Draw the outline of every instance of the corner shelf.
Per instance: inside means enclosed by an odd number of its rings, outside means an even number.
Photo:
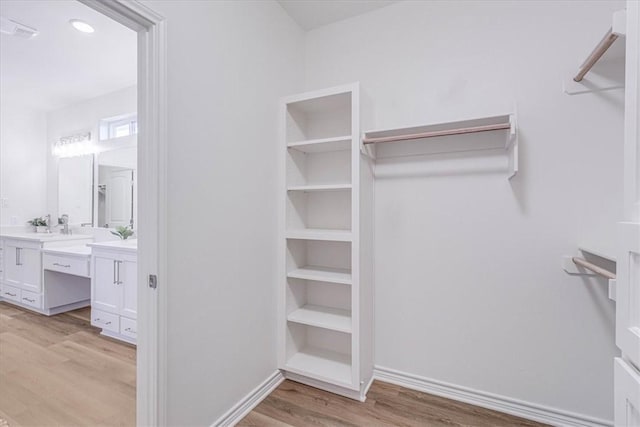
[[[306,266],[290,271],[287,275],[287,277],[301,279],[348,285],[352,285],[352,276],[350,270],[346,269],[332,268],[317,266]]]
[[[508,170],[508,179],[514,178],[518,171],[518,146],[516,116],[515,113],[481,117],[464,120],[393,129],[369,131],[365,132],[361,144],[361,152],[374,159],[373,153],[367,149],[367,145],[383,143],[395,143],[416,140],[427,142],[431,138],[452,136],[485,132],[501,132],[505,133],[504,149],[507,153],[509,161]],[[482,150],[487,148],[479,148],[464,151]]]
[[[351,311],[339,309],[329,307],[313,305],[306,305],[288,314],[287,321],[345,333],[351,333]]]

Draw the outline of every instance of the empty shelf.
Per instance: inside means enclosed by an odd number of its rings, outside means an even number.
[[[341,383],[349,386],[351,382],[351,359],[350,355],[314,348],[308,347],[293,355],[286,363],[286,369],[291,372],[307,376],[311,376],[323,381],[334,383]]]
[[[291,322],[303,324],[346,333],[351,333],[351,315],[350,311],[328,307],[312,305],[306,305],[289,314],[286,319]]]
[[[318,266],[306,266],[292,271],[287,274],[288,277],[309,280],[326,282],[351,285],[352,281],[351,271],[348,269],[330,268]]]
[[[289,239],[311,240],[334,241],[351,242],[352,238],[352,233],[348,230],[317,229],[316,229],[302,229],[298,230],[290,230],[286,232],[286,238]]]
[[[343,151],[350,150],[352,141],[350,135],[335,137],[310,140],[288,143],[288,148],[289,148],[308,153],[313,153],[335,151]]]
[[[350,184],[328,184],[324,185],[309,185],[295,186],[291,186],[286,189],[289,191],[315,192],[326,191],[335,191],[350,190],[353,186]]]
[[[601,248],[596,249],[588,246],[579,246],[578,249],[582,252],[594,255],[612,262],[616,262],[616,256],[611,253],[612,251],[605,250]]]

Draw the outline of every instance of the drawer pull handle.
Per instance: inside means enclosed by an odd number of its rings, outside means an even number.
[[[101,321],[103,320],[99,318],[94,319],[95,322],[100,322],[105,324],[106,325],[110,325],[111,323],[111,321],[105,322]]]
[[[134,334],[136,333],[136,331],[131,329],[132,328],[126,328],[125,330],[126,332],[130,332]]]
[[[30,299],[26,297],[23,297],[22,299],[32,303],[35,303],[36,300],[34,299]]]
[[[69,268],[72,266],[68,264],[66,265],[61,264],[56,262],[52,265],[57,266],[65,268]]]
[[[8,295],[14,297],[18,295],[16,294],[14,294],[9,292],[5,292],[5,295]]]

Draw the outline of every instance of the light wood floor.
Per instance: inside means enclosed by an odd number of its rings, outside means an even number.
[[[5,303],[0,303],[0,426],[74,426],[135,426],[136,383],[136,350],[133,346],[100,336],[99,329],[90,326],[89,308],[49,317],[40,315]]]
[[[285,381],[239,423],[237,427],[333,426],[397,427],[408,426],[446,426],[450,427],[461,426],[491,427],[508,426],[543,426],[545,425],[470,405],[376,381],[372,385],[365,404],[290,381]]]

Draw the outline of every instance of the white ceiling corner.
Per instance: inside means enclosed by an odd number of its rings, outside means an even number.
[[[343,20],[375,10],[395,3],[400,0],[277,0],[283,8],[301,28],[307,31],[329,24]]]

